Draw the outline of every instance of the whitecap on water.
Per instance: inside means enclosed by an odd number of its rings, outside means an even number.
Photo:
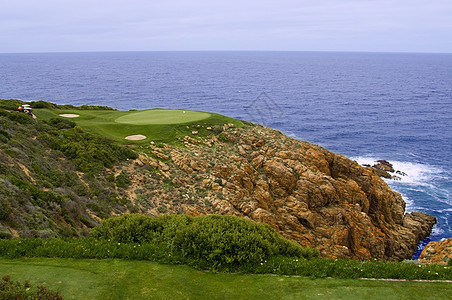
[[[437,225],[439,224],[435,224],[432,230],[431,235],[432,236],[440,236],[446,232]]]
[[[395,171],[394,173],[389,173],[395,177],[395,179],[385,179],[388,183],[393,182],[398,182],[410,184],[415,185],[419,185],[423,186],[434,187],[431,183],[433,179],[443,178],[441,169],[427,164],[423,164],[410,162],[388,160],[392,165]],[[363,157],[359,157],[351,158],[361,165],[368,165],[372,166],[377,163],[377,160],[383,158],[378,158],[365,156]]]

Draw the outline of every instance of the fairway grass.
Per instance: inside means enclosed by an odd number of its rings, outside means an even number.
[[[161,264],[145,261],[129,261],[108,259],[104,260],[38,258],[0,259],[0,276],[10,275],[12,279],[22,281],[29,280],[33,286],[42,285],[53,290],[60,290],[64,299],[261,299],[386,299],[449,299],[452,292],[452,284],[437,282],[408,282],[374,281],[343,279],[312,279],[300,277],[219,273],[199,271],[186,266]]]
[[[237,127],[245,126],[241,121],[214,113],[210,113],[176,109],[153,109],[141,111],[87,110],[78,110],[74,109],[70,110],[50,109],[35,109],[34,112],[38,119],[45,120],[57,117],[62,114],[67,115],[76,114],[80,117],[69,119],[82,128],[95,134],[99,134],[125,144],[145,144],[150,142],[177,143],[182,138],[195,132],[198,137],[208,136],[213,133],[207,129],[217,125],[222,127],[225,124],[233,124]],[[140,140],[126,140],[125,137],[135,135],[141,135],[147,138]]]

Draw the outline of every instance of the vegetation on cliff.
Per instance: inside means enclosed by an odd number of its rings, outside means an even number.
[[[115,186],[115,180],[109,178],[108,168],[137,157],[136,153],[126,146],[119,145],[110,140],[86,132],[72,122],[64,119],[35,120],[26,114],[0,109],[0,234],[4,237],[12,236],[35,237],[77,236],[88,234],[87,229],[99,224],[99,220],[112,214],[126,212],[128,202],[121,194],[122,188]],[[10,108],[10,101],[2,101],[0,107]]]

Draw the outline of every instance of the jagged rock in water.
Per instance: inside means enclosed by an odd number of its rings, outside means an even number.
[[[430,242],[424,249],[419,257],[418,261],[422,263],[437,264],[441,264],[446,265],[452,258],[452,238],[446,239],[441,241],[435,242]]]

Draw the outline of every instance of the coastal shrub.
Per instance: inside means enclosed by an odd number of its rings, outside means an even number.
[[[117,177],[116,175],[115,182],[116,180],[116,185],[121,188],[126,188],[132,183],[128,176],[127,172],[123,170]]]
[[[5,141],[9,139],[10,137],[10,136],[7,131],[3,130],[0,129],[0,138],[4,138],[5,140]]]
[[[42,133],[37,138],[48,145],[52,149],[61,151],[67,158],[71,160],[79,171],[90,173],[98,173],[105,168],[111,168],[116,163],[128,159],[134,159],[139,156],[127,146],[119,145],[106,138],[93,135],[76,126],[65,130],[50,130]],[[64,123],[55,123],[59,125]],[[69,125],[67,122],[64,126]]]
[[[218,125],[214,125],[212,128],[212,130],[215,134],[219,134],[220,133],[223,131],[223,127]]]
[[[163,242],[169,244],[172,236],[168,234],[168,230],[175,224],[185,227],[190,218],[186,216],[178,217],[178,221],[177,223],[174,216],[148,217],[137,214],[128,214],[120,217],[114,217],[104,220],[100,226],[94,228],[91,232],[90,236],[100,240],[109,240],[118,243],[154,243]],[[166,227],[165,236],[163,232]]]
[[[31,124],[33,121],[33,117],[25,113],[14,112],[10,112],[7,116],[9,120],[22,124]]]
[[[9,299],[13,300],[20,299],[30,299],[53,300],[58,300],[63,299],[59,291],[55,292],[55,291],[50,290],[43,286],[39,286],[38,285],[36,289],[32,289],[32,287],[28,281],[25,281],[23,284],[18,281],[13,281],[9,275],[5,275],[0,282],[0,299],[8,300]]]
[[[256,263],[273,255],[298,256],[303,256],[304,252],[302,247],[285,239],[267,224],[250,221],[242,218],[232,216],[212,215],[201,217],[195,217],[193,221],[186,226],[177,230],[174,238],[173,245],[177,250],[181,251],[182,255],[197,263],[213,266],[214,268],[245,263]]]
[[[10,232],[0,231],[0,239],[11,239],[12,237],[11,233]]]
[[[87,105],[85,105],[77,106],[65,104],[67,105],[60,105],[45,101],[40,100],[38,101],[32,101],[29,103],[32,108],[58,109],[84,110],[117,110],[115,109],[107,106]],[[11,105],[12,100],[3,100],[8,104],[4,104],[11,106],[12,104]],[[17,100],[20,101],[15,103],[20,103],[14,108],[16,108],[24,102]],[[1,101],[0,99],[0,108],[1,106]]]
[[[45,101],[40,100],[38,101],[34,101],[30,102],[30,106],[33,108],[40,108],[53,109],[57,109],[58,107],[58,105]]]
[[[76,123],[72,121],[62,118],[51,118],[50,120],[46,121],[50,125],[59,129],[65,129],[74,128],[76,125]]]
[[[75,107],[75,109],[84,110],[117,110],[115,109],[107,106],[89,105],[82,105],[78,107]]]
[[[0,108],[8,110],[16,110],[19,106],[24,104],[25,102],[21,100],[11,99],[7,100],[3,99],[0,99]]]
[[[183,257],[191,265],[216,269],[224,267],[233,267],[245,263],[256,263],[265,258],[275,255],[293,256],[310,258],[319,256],[318,250],[304,248],[297,244],[287,240],[281,236],[267,224],[259,223],[233,216],[213,215],[194,217],[183,215],[162,216],[157,218],[138,215],[126,215],[118,218],[111,218],[104,221],[101,226],[94,228],[90,235],[94,238],[108,240],[119,243],[133,242],[138,243],[162,243],[175,255]]]
[[[31,183],[18,178],[14,176],[10,176],[11,183],[18,188],[26,193],[29,193],[33,202],[42,205],[46,203],[52,202],[59,203],[63,200],[63,197],[58,195],[52,191],[47,191],[41,190]]]

